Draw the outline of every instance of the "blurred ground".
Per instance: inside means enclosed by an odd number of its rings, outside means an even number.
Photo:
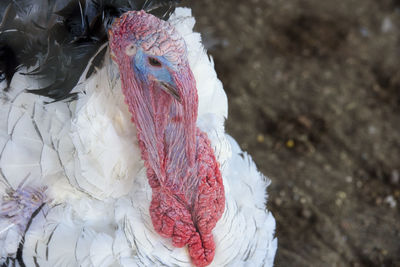
[[[184,3],[192,8],[197,21],[197,30],[202,33],[205,43],[215,60],[216,69],[228,95],[230,116],[226,128],[254,158],[261,170],[273,180],[269,189],[269,208],[277,219],[277,233],[279,245],[275,266],[400,266],[400,65],[400,0],[356,0],[334,1],[308,0],[263,0],[241,1],[192,0]]]

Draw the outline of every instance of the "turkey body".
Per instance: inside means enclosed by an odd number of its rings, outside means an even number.
[[[106,52],[102,65],[88,78],[84,72],[73,91],[78,97],[76,101],[47,103],[49,99],[25,92],[39,87],[38,82],[32,77],[23,74],[24,69],[14,75],[8,91],[3,93],[0,117],[0,156],[2,206],[3,216],[0,212],[0,254],[2,263],[32,266],[192,266],[187,249],[174,247],[171,241],[158,235],[153,226],[149,209],[152,198],[152,190],[148,182],[136,135],[136,131],[122,93],[119,71]],[[224,121],[227,116],[227,100],[221,84],[216,75],[213,64],[202,47],[199,33],[193,33],[194,20],[189,9],[178,8],[169,20],[183,38],[187,47],[189,64],[196,80],[199,101],[197,125],[209,138],[216,158],[219,163],[225,189],[225,210],[213,231],[216,246],[214,259],[209,266],[272,266],[277,244],[274,237],[275,219],[266,209],[266,188],[270,182],[256,168],[250,156],[243,152],[232,138],[225,134]],[[21,216],[9,213],[13,206],[18,206]],[[25,199],[31,200],[14,204],[10,199]]]

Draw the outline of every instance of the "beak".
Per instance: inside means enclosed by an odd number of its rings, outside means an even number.
[[[182,103],[182,101],[177,89],[177,88],[170,84],[163,81],[161,81],[157,80],[157,81],[160,85],[162,89],[173,97],[180,103]]]

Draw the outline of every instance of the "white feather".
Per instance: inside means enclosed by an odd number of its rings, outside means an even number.
[[[83,80],[73,91],[82,92],[77,101],[69,104],[61,102],[45,105],[44,98],[25,93],[27,87],[35,88],[35,81],[27,76],[17,74],[13,80],[10,92],[3,95],[0,118],[0,169],[4,179],[1,189],[3,195],[9,183],[14,189],[29,175],[28,185],[48,186],[46,193],[51,201],[47,203],[33,220],[25,238],[23,258],[27,266],[129,266],[192,266],[186,248],[174,248],[171,240],[160,237],[153,228],[149,213],[149,207],[152,195],[136,139],[136,130],[130,119],[129,113],[123,99],[117,68],[111,61],[107,52],[104,66],[87,80]],[[258,171],[250,156],[243,152],[232,138],[225,134],[224,122],[227,117],[227,97],[215,72],[213,62],[202,46],[200,35],[193,32],[194,21],[190,9],[177,8],[170,21],[186,41],[190,66],[194,74],[198,88],[199,106],[197,125],[208,134],[221,167],[226,195],[226,205],[224,214],[213,231],[216,247],[215,258],[210,266],[272,266],[277,244],[274,237],[275,223],[273,216],[266,209],[266,188],[270,181]],[[18,243],[6,243],[15,234],[14,227],[0,220],[3,231],[0,235],[0,256],[4,257],[16,252]]]

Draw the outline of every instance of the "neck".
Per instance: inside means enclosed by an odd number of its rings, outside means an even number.
[[[182,181],[192,174],[195,163],[196,141],[196,126],[198,99],[193,75],[188,67],[186,71],[186,79],[176,79],[176,83],[179,88],[183,88],[181,98],[183,103],[180,103],[171,96],[159,88],[155,82],[143,84],[142,88],[138,88],[127,73],[121,72],[122,88],[134,122],[137,128],[137,136],[145,165],[147,169],[150,185],[165,185],[171,188],[177,188],[182,185]]]

